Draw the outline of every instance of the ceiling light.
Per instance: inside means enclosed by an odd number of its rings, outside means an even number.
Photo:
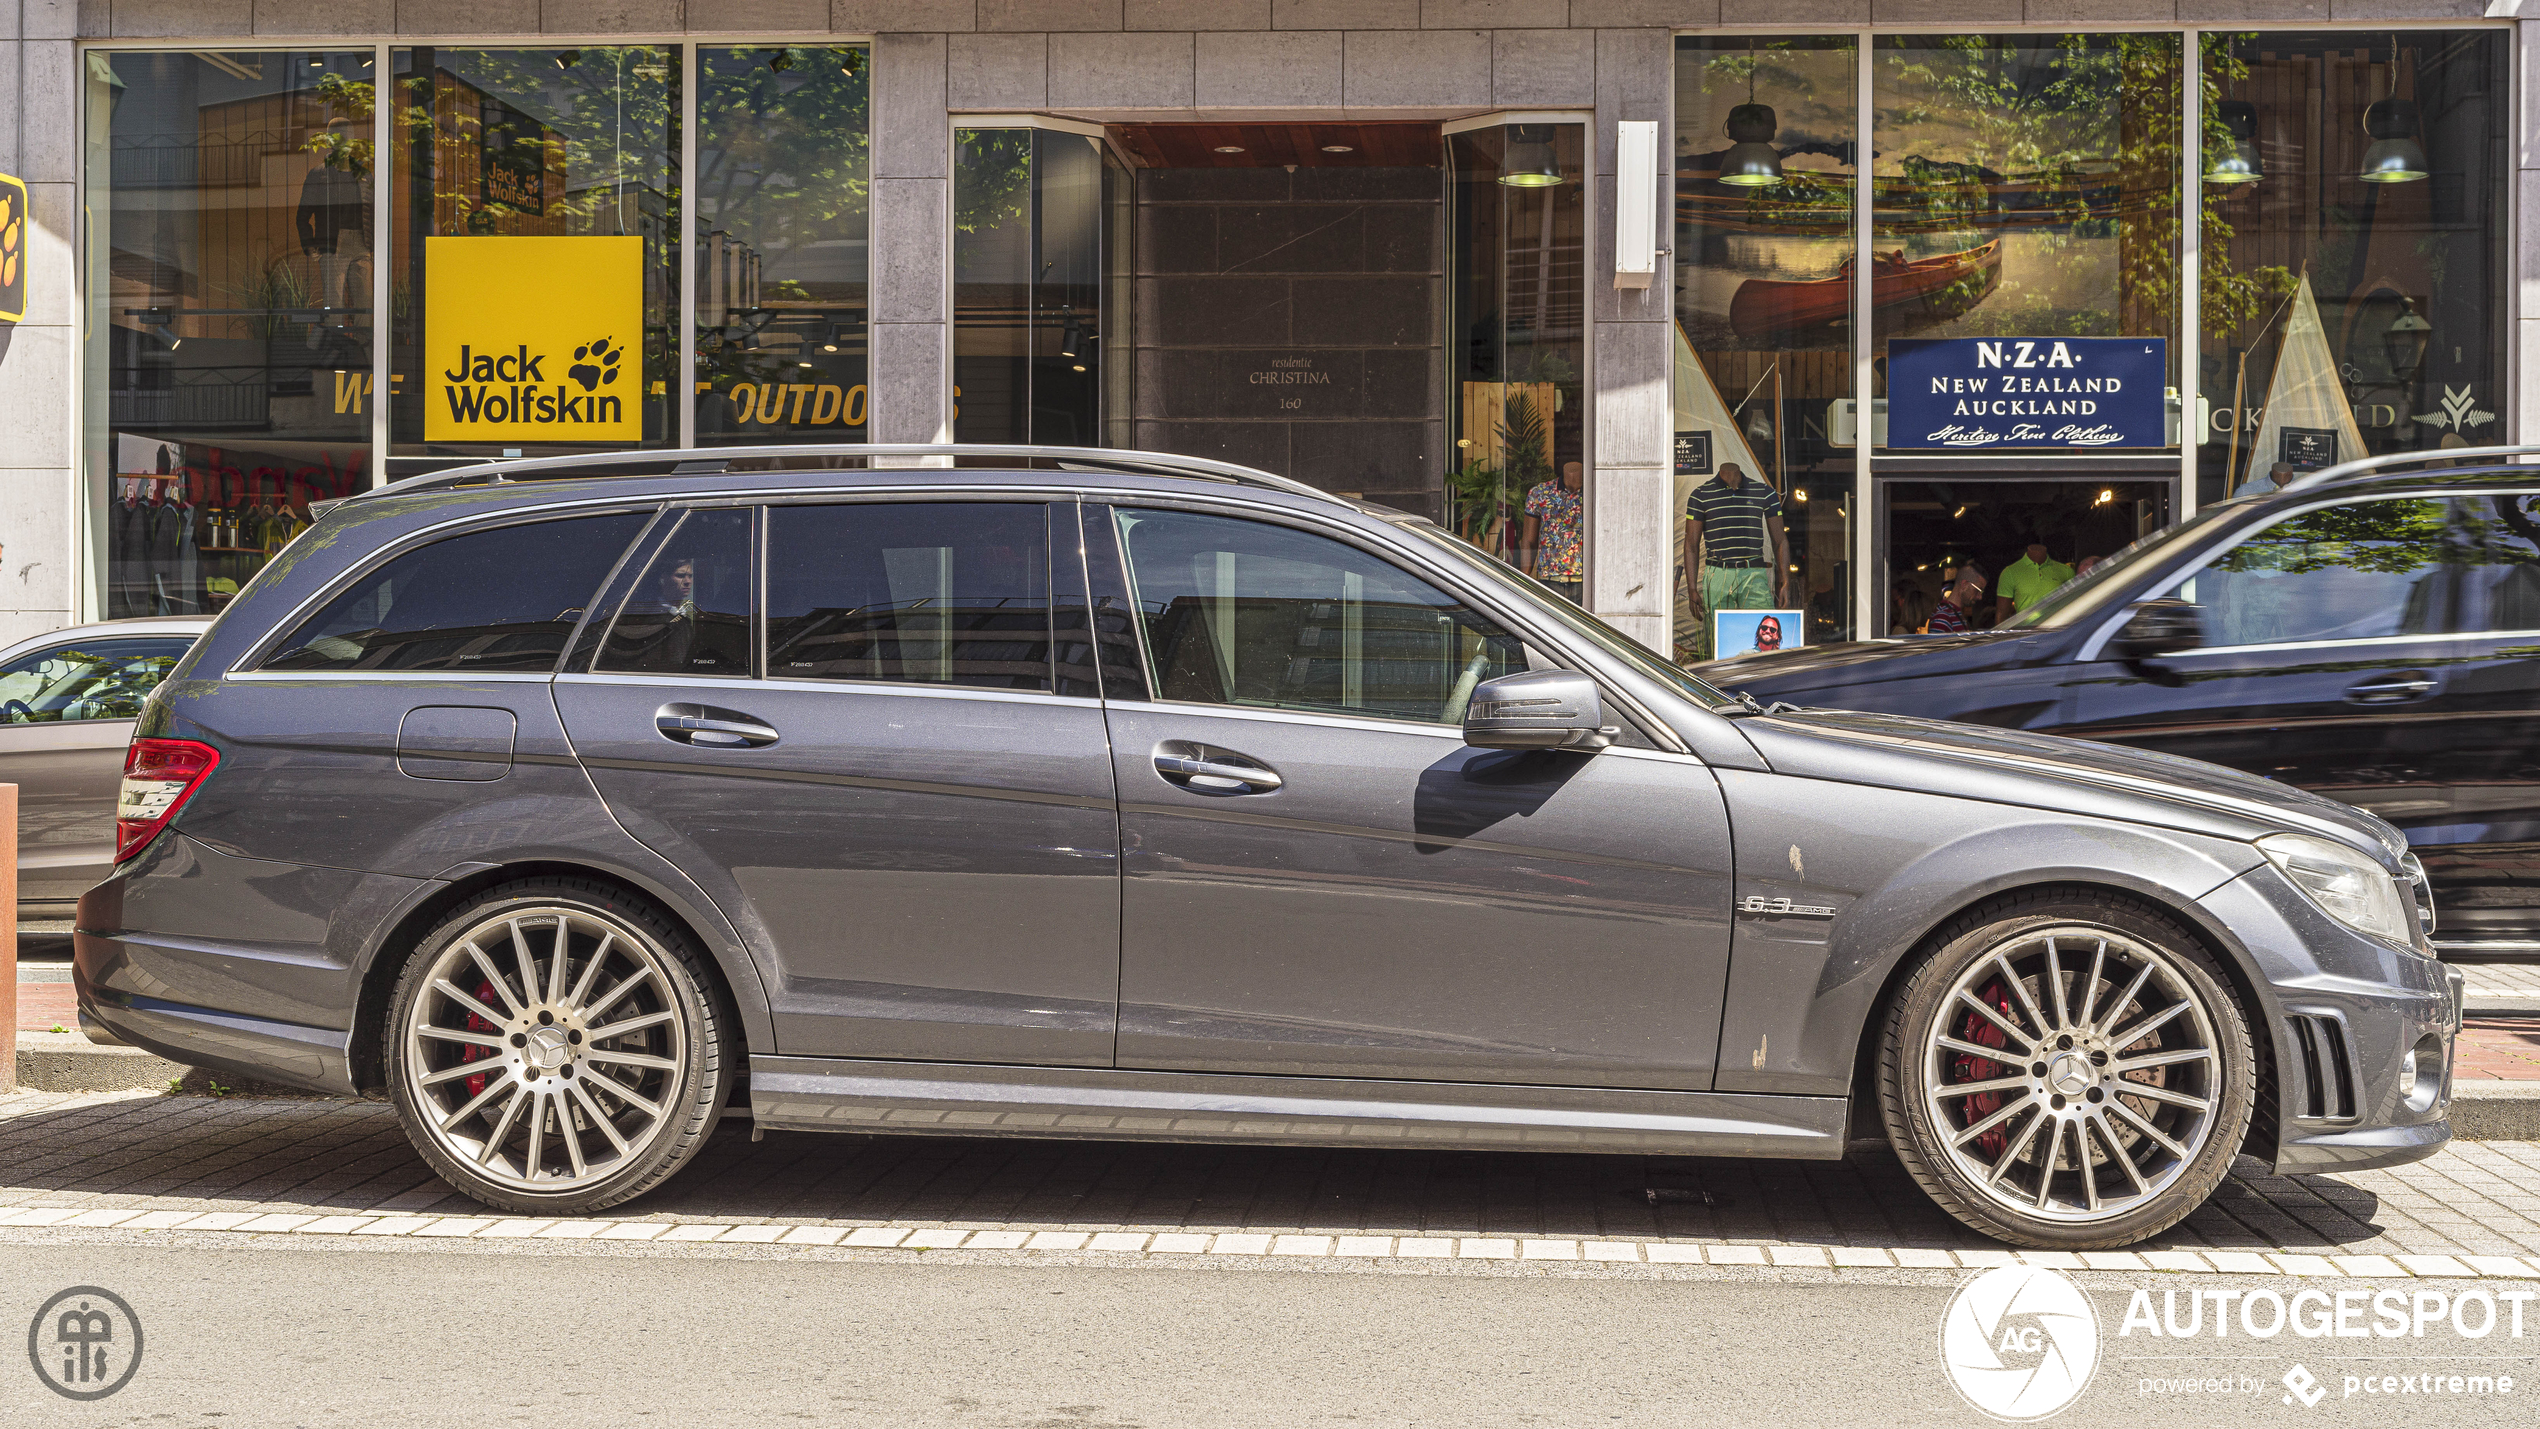
[[[1322,152],[1333,154],[1345,154],[1355,152],[1355,146],[1344,144],[1328,144],[1320,147]]]
[[[1221,145],[1214,148],[1214,152],[1220,154],[1241,154],[1248,151],[1244,146],[1236,145]]]
[[[1803,502],[1808,500],[1808,492],[1803,488],[1796,490],[1793,494],[1795,499]]]
[[[2367,183],[2405,183],[2427,179],[2431,171],[2425,153],[2414,136],[2420,121],[2416,104],[2395,97],[2400,55],[2395,34],[2391,38],[2390,74],[2391,94],[2367,107],[2363,127],[2374,142],[2367,148],[2358,178]]]
[[[1503,172],[1497,180],[1502,185],[1525,188],[1548,188],[1564,182],[1554,149],[1553,126],[1548,124],[1520,124],[1509,126],[1509,140]]]
[[[2261,157],[2255,141],[2258,115],[2254,104],[2243,100],[2225,100],[2216,105],[2216,117],[2230,137],[2227,144],[2208,144],[2210,158],[2202,180],[2207,184],[2232,186],[2256,183],[2263,178]]]
[[[1771,144],[1777,133],[1777,115],[1771,107],[1755,102],[1755,57],[1751,44],[1747,56],[1749,64],[1749,91],[1747,102],[1732,108],[1723,126],[1733,145],[1723,156],[1718,178],[1722,184],[1738,187],[1769,187],[1783,182],[1783,170],[1779,153]]]
[[[568,49],[558,53],[555,62],[560,69],[568,69],[578,64],[580,57],[579,49]]]

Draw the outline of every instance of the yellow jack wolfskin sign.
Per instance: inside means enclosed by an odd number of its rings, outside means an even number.
[[[15,323],[22,319],[28,305],[27,294],[29,283],[27,251],[30,234],[27,193],[23,181],[14,177],[0,174],[0,321]]]
[[[634,442],[642,439],[642,240],[637,237],[428,237],[425,330],[426,440],[464,442]]]

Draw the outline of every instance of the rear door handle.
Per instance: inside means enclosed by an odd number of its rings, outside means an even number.
[[[656,729],[667,739],[697,747],[714,748],[759,748],[775,744],[781,738],[777,730],[752,716],[739,712],[688,703],[673,703],[662,706],[656,713]]]
[[[1210,758],[1160,749],[1154,754],[1154,766],[1170,782],[1195,792],[1218,793],[1268,792],[1283,787],[1283,779],[1277,772],[1230,751],[1210,751]],[[1247,762],[1234,763],[1237,758]]]
[[[2422,698],[2434,691],[2440,683],[2429,673],[2421,671],[2405,671],[2368,680],[2349,687],[2345,695],[2350,702],[2370,704],[2407,702]]]

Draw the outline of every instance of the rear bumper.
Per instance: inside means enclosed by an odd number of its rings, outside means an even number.
[[[107,963],[125,957],[126,950],[119,940],[75,933],[75,975],[82,1028],[102,1028],[112,1042],[141,1049],[182,1064],[230,1074],[242,1080],[265,1081],[339,1095],[356,1094],[350,1074],[345,1033],[97,989],[87,971],[92,959]]]

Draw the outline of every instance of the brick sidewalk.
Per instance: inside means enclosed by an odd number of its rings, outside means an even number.
[[[1883,1150],[1844,1163],[1401,1150],[1338,1150],[780,1133],[754,1144],[744,1123],[727,1126],[696,1164],[664,1190],[608,1213],[619,1220],[1084,1232],[1245,1232],[1322,1235],[1588,1237],[1640,1242],[1848,1247],[1992,1248],[1932,1206]],[[427,1173],[385,1106],[375,1102],[218,1099],[130,1093],[89,1096],[26,1094],[0,1101],[0,1205],[208,1212],[483,1214]],[[2189,1250],[2266,1249],[2335,1254],[2520,1255],[2540,1254],[2540,1144],[2461,1143],[2423,1164],[2338,1177],[2268,1177],[2246,1160],[2209,1203],[2153,1246]]]
[[[2540,1081],[2540,1017],[2473,1013],[2466,1014],[2455,1052],[2455,1077],[2462,1080]]]

